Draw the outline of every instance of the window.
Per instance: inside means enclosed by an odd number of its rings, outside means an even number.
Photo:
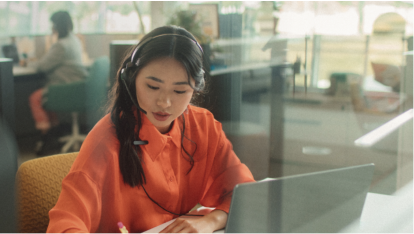
[[[118,33],[137,33],[150,30],[150,2],[146,1],[128,2],[82,1],[44,1],[40,2],[34,1],[23,1],[19,2],[9,1],[2,1],[0,4],[0,37],[21,36],[47,35],[51,33],[51,29],[50,16],[55,12],[61,10],[65,10],[70,13],[74,24],[74,32],[85,34]]]

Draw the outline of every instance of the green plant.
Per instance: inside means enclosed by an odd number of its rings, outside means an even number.
[[[203,32],[202,25],[202,21],[195,16],[197,16],[197,12],[188,10],[180,10],[173,14],[168,23],[171,25],[175,25],[184,28],[194,35],[198,41],[202,44],[207,44],[211,42],[211,37],[207,35]]]

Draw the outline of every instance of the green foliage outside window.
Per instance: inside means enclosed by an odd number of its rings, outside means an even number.
[[[170,25],[175,25],[184,28],[193,34],[201,44],[206,44],[210,42],[211,42],[211,38],[207,35],[203,33],[202,27],[202,23],[200,20],[196,20],[196,12],[188,10],[179,10],[171,17],[168,23]]]

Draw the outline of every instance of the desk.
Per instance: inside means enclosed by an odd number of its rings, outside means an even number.
[[[376,193],[368,193],[367,196],[366,201],[364,205],[364,208],[361,215],[361,219],[359,223],[355,222],[355,223],[348,225],[350,226],[346,228],[342,231],[347,232],[351,232],[351,228],[358,232],[360,232],[363,230],[369,230],[373,228],[372,226],[375,226],[376,222],[375,221],[377,220],[373,220],[374,214],[381,211],[377,208],[382,206],[382,204],[386,204],[390,202],[393,198],[393,196],[380,194]]]
[[[13,66],[14,85],[15,107],[15,134],[17,137],[22,136],[26,136],[38,134],[35,128],[35,124],[31,112],[29,104],[29,98],[32,93],[36,90],[43,87],[46,81],[45,76],[37,71],[36,68],[28,66],[29,67],[25,67]]]
[[[360,233],[393,233],[400,232],[413,233],[413,182],[411,181],[391,196],[373,193],[368,193],[361,217],[360,222],[355,222],[343,230],[343,232]]]
[[[382,205],[387,203],[393,200],[394,196],[385,195],[381,194],[373,193],[368,193],[361,216],[360,222],[361,228],[365,227],[370,224],[370,217],[381,209]],[[157,233],[162,230],[174,221],[172,220],[167,222],[145,232],[142,234],[150,234]],[[359,224],[355,223],[344,229],[339,233],[345,234],[349,234],[358,232],[359,228]],[[224,230],[219,230],[214,232],[214,234],[224,234]]]
[[[18,77],[34,75],[38,74],[38,71],[33,67],[27,67],[13,66],[13,73],[14,77]]]

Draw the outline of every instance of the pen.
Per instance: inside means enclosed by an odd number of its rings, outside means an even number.
[[[125,226],[124,226],[122,222],[118,222],[118,226],[121,233],[128,233],[128,231]]]

